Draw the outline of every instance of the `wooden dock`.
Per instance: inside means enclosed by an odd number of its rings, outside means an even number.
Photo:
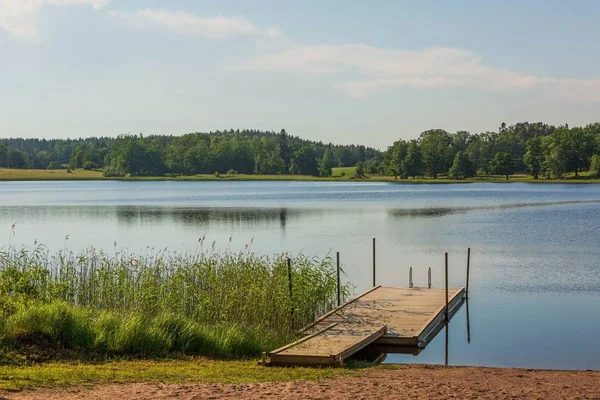
[[[437,288],[377,286],[326,314],[302,330],[304,338],[271,352],[264,356],[264,362],[274,364],[334,365],[339,366],[343,365],[344,360],[369,345],[386,346],[398,346],[417,349],[425,347],[444,325],[446,316],[446,290]],[[464,299],[465,292],[464,288],[448,288],[448,314],[450,318],[460,307]]]

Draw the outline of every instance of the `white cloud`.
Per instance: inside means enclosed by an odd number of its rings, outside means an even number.
[[[567,79],[530,75],[488,65],[483,62],[481,56],[469,51],[450,48],[437,48],[418,51],[380,48],[359,44],[350,45],[325,45],[295,46],[276,53],[264,55],[239,65],[236,69],[246,71],[280,71],[307,74],[325,74],[333,84],[349,96],[356,97],[364,96],[380,91],[398,90],[403,87],[414,87],[435,88],[460,86],[475,88],[482,91],[526,91],[541,90],[549,95],[576,102],[600,101],[600,80]]]
[[[167,10],[157,9],[142,9],[131,13],[127,12],[110,12],[110,15],[120,18],[124,20],[133,26],[140,28],[162,28],[179,34],[194,35],[223,38],[239,36],[245,36],[280,37],[281,33],[277,29],[271,28],[260,28],[253,24],[245,18],[240,16],[228,16],[200,17],[194,14],[183,12],[172,12]]]
[[[108,4],[110,0],[0,0],[0,28],[5,30],[11,35],[20,38],[33,39],[37,36],[36,19],[39,11],[44,5],[63,6],[88,6],[97,11]]]

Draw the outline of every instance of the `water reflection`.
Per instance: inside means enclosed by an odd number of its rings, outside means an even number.
[[[449,321],[445,326],[445,365],[448,366],[449,364]]]
[[[41,206],[11,206],[0,209],[0,216],[10,220],[21,222],[25,218],[30,221],[45,219],[62,220],[66,218],[94,221],[111,219],[115,219],[118,224],[129,226],[140,224],[154,224],[175,223],[190,226],[201,226],[213,223],[219,224],[249,226],[264,224],[277,224],[281,229],[285,229],[290,220],[311,217],[319,217],[328,211],[323,209],[290,209],[285,207],[275,208],[203,207],[162,207],[140,206],[55,206],[51,207]]]
[[[465,303],[466,303],[466,316],[467,336],[467,343],[470,344],[471,340],[470,320],[469,309],[469,301],[467,296]]]
[[[119,223],[129,224],[149,222],[155,223],[174,222],[184,225],[198,226],[207,225],[212,223],[249,226],[267,223],[279,223],[280,228],[285,229],[289,219],[296,219],[311,214],[317,215],[323,213],[318,210],[289,210],[285,208],[260,209],[252,208],[158,208],[118,206],[115,212]]]
[[[415,208],[389,209],[389,215],[400,218],[405,217],[440,217],[455,214],[462,214],[475,211],[498,211],[525,208],[582,204],[599,204],[600,200],[575,200],[571,201],[550,201],[542,202],[518,203],[491,205],[462,207],[431,207]]]

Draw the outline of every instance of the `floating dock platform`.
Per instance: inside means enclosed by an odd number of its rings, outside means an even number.
[[[370,345],[402,348],[407,350],[412,348],[417,352],[430,342],[446,323],[446,289],[435,288],[375,286],[370,290],[332,310],[302,330],[304,338],[262,356],[264,364],[285,365],[327,365],[342,366],[345,359]],[[448,288],[448,315],[449,319],[458,310],[464,301],[465,288]]]

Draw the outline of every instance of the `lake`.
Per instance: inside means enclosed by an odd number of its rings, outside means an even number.
[[[0,247],[6,248],[10,243],[32,247],[36,241],[55,251],[65,248],[76,251],[91,246],[111,252],[123,249],[143,254],[161,249],[196,251],[200,237],[206,236],[205,246],[242,251],[248,244],[256,253],[269,254],[284,252],[323,256],[340,252],[346,279],[355,285],[357,294],[371,287],[371,239],[377,238],[377,284],[408,285],[408,267],[414,268],[414,285],[427,285],[427,268],[432,267],[433,286],[443,287],[443,252],[450,252],[450,286],[464,286],[467,248],[472,248],[469,310],[470,344],[467,339],[467,310],[464,305],[448,326],[448,363],[452,365],[473,365],[568,369],[600,369],[600,184],[500,184],[406,185],[390,183],[348,182],[172,182],[91,181],[85,182],[0,182]],[[446,335],[444,330],[418,356],[389,354],[385,362],[445,363]]]

